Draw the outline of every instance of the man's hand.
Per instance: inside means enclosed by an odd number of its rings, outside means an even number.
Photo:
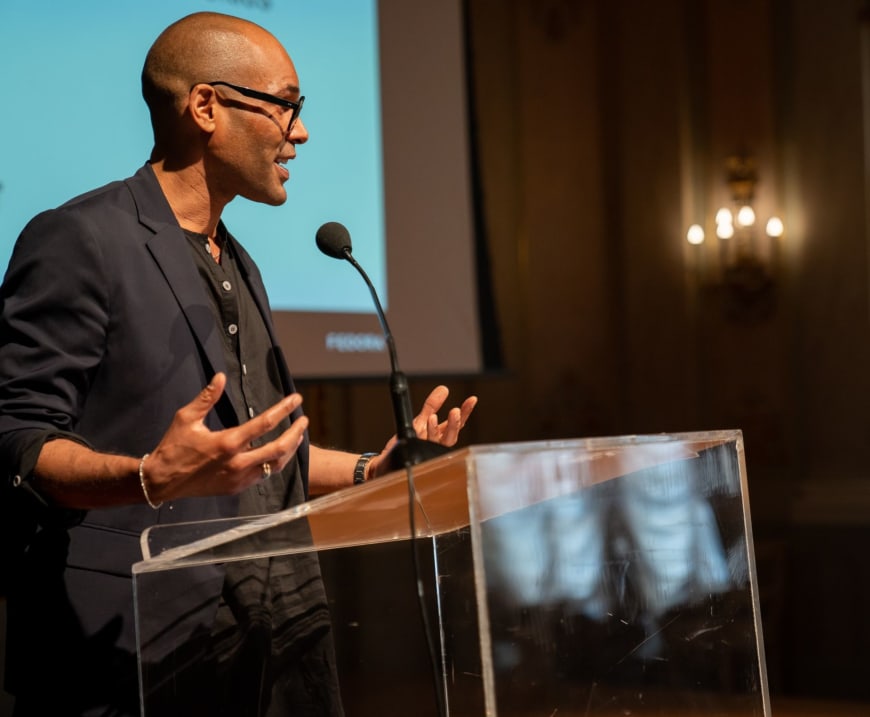
[[[433,389],[425,401],[422,409],[413,420],[413,425],[418,437],[448,447],[455,445],[461,432],[478,401],[476,396],[467,397],[460,406],[451,408],[444,421],[439,421],[438,414],[448,397],[449,391],[446,386],[440,385]],[[370,462],[367,468],[368,477],[384,475],[389,469],[387,457],[398,440],[394,435],[387,443],[382,452]]]
[[[178,410],[164,436],[143,463],[143,478],[150,503],[155,504],[183,497],[236,494],[269,474],[278,472],[289,462],[303,439],[308,420],[302,416],[278,437],[258,447],[252,447],[252,442],[270,432],[298,407],[303,399],[297,394],[286,397],[256,417],[239,426],[217,431],[207,429],[204,420],[224,392],[226,376],[218,373],[208,385],[189,403]],[[140,457],[100,453],[68,439],[58,439],[46,443],[41,450],[34,472],[35,489],[55,505],[75,509],[88,509],[140,503],[145,499],[139,480]]]
[[[143,466],[149,496],[154,503],[180,497],[237,494],[267,475],[281,471],[292,458],[303,439],[308,423],[307,417],[301,417],[277,438],[260,446],[252,447],[252,442],[271,431],[302,403],[300,394],[292,394],[242,425],[214,432],[205,426],[204,419],[221,397],[227,380],[224,374],[217,374],[207,386],[189,403],[178,410],[166,433]]]

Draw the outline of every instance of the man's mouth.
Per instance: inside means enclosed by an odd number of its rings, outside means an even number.
[[[273,163],[279,168],[279,174],[285,182],[289,177],[289,170],[283,165],[286,165],[290,158],[288,157],[283,158],[279,157]]]

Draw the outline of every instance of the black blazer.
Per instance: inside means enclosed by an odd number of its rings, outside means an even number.
[[[0,295],[3,300],[0,333],[0,464],[10,477],[28,472],[28,446],[47,429],[74,434],[97,450],[139,456],[155,447],[178,408],[191,400],[225,364],[215,321],[185,238],[149,164],[131,178],[105,186],[34,218],[19,236]],[[8,689],[45,675],[46,659],[57,669],[73,669],[77,680],[85,679],[78,669],[96,640],[135,658],[135,635],[132,617],[131,564],[141,559],[139,537],[144,528],[159,522],[195,521],[233,515],[238,501],[230,498],[196,498],[167,503],[157,512],[143,505],[89,511],[79,525],[46,524],[29,551],[21,575],[9,591]],[[249,255],[236,244],[240,267],[269,331],[287,393],[294,388],[274,334],[266,292],[259,272]],[[226,396],[206,419],[213,430],[237,423]],[[308,438],[297,453],[306,494]]]

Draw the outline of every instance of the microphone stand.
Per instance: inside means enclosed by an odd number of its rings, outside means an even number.
[[[377,293],[367,274],[353,256],[350,248],[346,246],[342,248],[342,255],[360,274],[368,287],[373,300],[386,342],[391,362],[390,390],[396,426],[397,442],[388,456],[388,465],[391,470],[400,470],[448,453],[449,449],[437,443],[419,438],[413,425],[413,414],[407,377],[399,368],[395,342]]]
[[[446,698],[445,667],[439,660],[428,613],[416,545],[415,509],[416,505],[416,491],[413,474],[413,466],[435,457],[448,453],[449,449],[437,443],[419,438],[413,425],[413,415],[407,378],[399,368],[395,343],[377,293],[367,274],[353,256],[349,246],[343,246],[340,255],[351,263],[364,280],[370,291],[388,348],[391,364],[390,389],[393,408],[397,429],[397,442],[388,455],[388,466],[391,471],[402,470],[406,472],[409,497],[408,505],[410,537],[421,619],[433,673],[433,685],[438,717],[446,717],[448,713]]]

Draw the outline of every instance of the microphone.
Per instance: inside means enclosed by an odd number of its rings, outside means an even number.
[[[391,365],[390,388],[398,442],[391,451],[388,463],[391,470],[398,470],[447,453],[449,449],[437,443],[419,438],[413,425],[413,415],[409,388],[406,376],[400,369],[394,340],[377,293],[367,274],[352,255],[352,244],[349,232],[345,226],[338,222],[327,222],[320,227],[316,234],[316,243],[321,252],[330,257],[348,261],[359,273],[369,288],[389,353]]]

